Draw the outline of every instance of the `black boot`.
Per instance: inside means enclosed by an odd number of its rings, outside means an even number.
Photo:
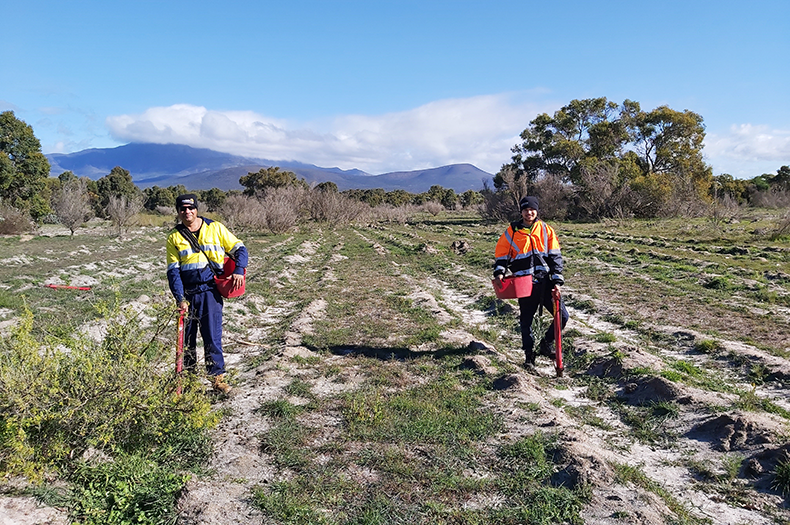
[[[545,338],[540,341],[539,346],[539,351],[540,355],[548,357],[550,359],[554,359],[556,356],[556,352],[554,348],[552,343],[548,342]]]
[[[525,367],[532,366],[534,367],[536,363],[536,358],[534,354],[535,353],[530,352],[529,353],[525,353],[525,361],[524,365]]]

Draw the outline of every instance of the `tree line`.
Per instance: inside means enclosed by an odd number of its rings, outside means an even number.
[[[789,206],[787,179],[789,167],[783,166],[774,174],[763,174],[748,180],[736,179],[728,174],[713,176],[711,167],[704,162],[702,151],[705,129],[702,116],[689,110],[679,111],[663,106],[645,112],[637,101],[626,100],[619,105],[602,97],[572,101],[551,115],[539,114],[520,135],[521,141],[512,148],[512,157],[493,178],[494,189],[487,194],[487,210],[494,215],[500,214],[526,193],[538,194],[546,205],[541,207],[544,214],[559,218],[595,220],[608,217],[692,216],[702,214],[714,202],[724,199],[736,204]]]
[[[714,203],[777,207],[790,205],[790,166],[781,166],[775,174],[762,174],[750,180],[736,179],[728,174],[713,176],[701,153],[705,133],[702,116],[690,111],[677,111],[665,106],[643,112],[638,102],[627,100],[620,105],[603,98],[573,100],[552,115],[541,114],[531,121],[512,150],[511,160],[503,165],[490,186],[457,194],[453,189],[434,184],[427,192],[413,193],[404,190],[358,189],[340,191],[334,182],[323,182],[312,187],[292,172],[275,167],[263,168],[239,178],[244,190],[193,190],[207,210],[237,215],[241,223],[253,221],[233,208],[261,204],[298,207],[293,213],[326,219],[337,215],[348,202],[362,203],[380,210],[410,206],[433,212],[443,209],[477,208],[486,219],[509,220],[523,194],[537,194],[541,199],[541,212],[548,218],[595,220],[607,217],[646,217],[699,214]],[[72,230],[93,216],[109,219],[121,230],[142,210],[171,214],[176,196],[189,190],[183,185],[139,189],[128,170],[118,166],[96,181],[65,171],[57,177],[49,177],[50,166],[31,127],[9,111],[0,113],[0,232],[31,219],[37,223],[58,221]],[[321,206],[306,199],[310,191],[335,204]],[[298,220],[296,216],[273,221],[283,225]],[[350,208],[345,216],[363,213]]]

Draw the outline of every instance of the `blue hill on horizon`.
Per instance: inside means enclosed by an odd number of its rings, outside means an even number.
[[[224,191],[243,188],[238,181],[240,177],[267,167],[276,166],[295,173],[309,183],[334,182],[340,190],[381,188],[387,190],[402,189],[416,193],[427,191],[433,185],[440,185],[445,188],[451,188],[460,193],[469,189],[482,190],[484,180],[490,180],[492,175],[470,164],[457,164],[422,170],[406,171],[372,175],[356,169],[344,170],[335,167],[328,168],[292,161],[277,161],[243,157],[206,149],[174,144],[141,144],[134,143],[112,148],[90,149],[68,154],[55,153],[46,155],[51,165],[51,177],[68,170],[76,174],[95,180],[106,175],[117,165],[129,171],[136,185],[143,188],[156,185],[162,187],[181,184],[192,190],[218,188]]]

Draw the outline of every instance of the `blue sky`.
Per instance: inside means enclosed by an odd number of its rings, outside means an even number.
[[[341,2],[296,0],[271,2],[137,1],[133,2],[0,0],[4,28],[0,33],[0,111],[10,110],[33,127],[45,153],[112,147],[131,142],[173,142],[273,160],[296,160],[326,167],[358,168],[374,174],[468,162],[493,173],[507,160],[519,134],[538,113],[552,113],[573,99],[604,96],[613,101],[637,100],[646,111],[665,104],[676,110],[691,110],[703,116],[707,132],[704,153],[714,172],[749,178],[790,164],[790,4],[787,0],[626,2],[622,1],[349,1]]]

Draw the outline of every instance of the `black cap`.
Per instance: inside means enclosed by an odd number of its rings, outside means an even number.
[[[521,211],[526,208],[530,208],[535,210],[539,210],[539,202],[537,197],[533,196],[526,196],[521,199],[519,205]]]
[[[185,206],[194,206],[196,209],[198,206],[198,200],[196,194],[185,194],[177,196],[175,203],[176,209],[179,210]]]

